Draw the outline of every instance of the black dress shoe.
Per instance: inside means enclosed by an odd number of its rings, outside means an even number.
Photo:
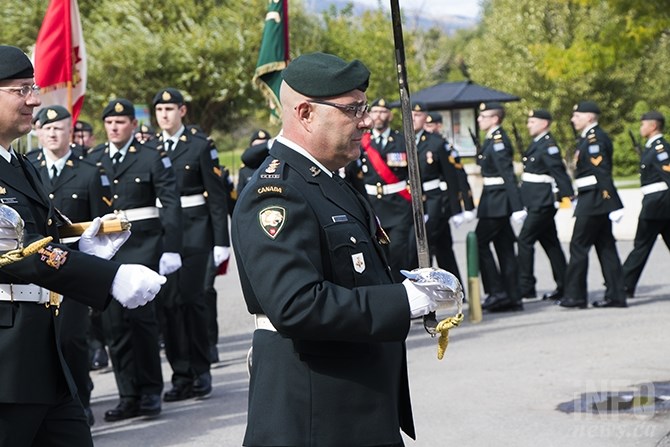
[[[95,424],[95,420],[94,415],[91,408],[89,407],[84,407],[84,413],[86,417],[88,426],[91,427]]]
[[[602,300],[596,301],[592,303],[594,307],[599,308],[624,308],[628,307],[626,302],[615,301],[604,299]]]
[[[210,345],[209,355],[209,359],[211,364],[215,364],[220,362],[219,354],[218,349],[216,345],[212,345],[211,347]]]
[[[626,287],[624,287],[624,290],[627,298],[634,298],[635,294],[634,293],[634,289]]]
[[[104,347],[103,348],[99,348],[94,351],[91,361],[90,370],[97,370],[108,367],[109,361],[108,355]]]
[[[161,410],[161,399],[159,394],[146,394],[142,395],[139,406],[138,414],[142,416],[156,416],[160,414]]]
[[[557,289],[553,291],[543,294],[542,300],[554,300],[554,301],[562,299],[563,295],[562,291],[560,291]]]
[[[494,307],[487,309],[488,312],[493,313],[508,312],[523,311],[523,304],[520,302],[516,302],[508,301],[510,302],[500,304]]]
[[[565,298],[557,302],[561,307],[568,308],[575,308],[586,309],[588,305],[587,301],[577,300],[569,298]]]
[[[502,304],[508,304],[508,296],[504,293],[495,293],[497,294],[492,294],[487,297],[481,305],[482,309],[487,310],[498,306]]]
[[[524,299],[533,299],[537,298],[537,292],[534,290],[530,290],[521,294],[521,297]]]
[[[210,396],[212,391],[212,381],[210,371],[202,374],[196,378],[193,384],[193,396],[199,399],[204,399]]]
[[[185,400],[194,397],[192,384],[182,384],[180,385],[173,386],[173,388],[165,393],[164,392],[163,399],[166,402],[173,402]]]
[[[104,416],[104,420],[108,422],[112,422],[132,418],[138,416],[139,405],[136,399],[122,398],[119,403],[116,407],[105,412]]]

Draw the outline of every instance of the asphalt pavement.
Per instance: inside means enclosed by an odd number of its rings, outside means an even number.
[[[413,324],[408,340],[408,364],[418,440],[405,439],[407,447],[478,446],[662,447],[670,445],[670,413],[643,406],[624,412],[565,412],[558,409],[559,405],[577,401],[589,405],[605,400],[611,391],[633,395],[654,394],[661,403],[670,402],[670,393],[663,394],[661,384],[670,381],[670,284],[668,280],[669,252],[659,239],[643,274],[635,298],[630,300],[628,309],[605,309],[567,310],[541,300],[526,300],[524,312],[484,315],[483,321],[474,325],[467,320],[459,327],[451,330],[449,347],[442,362],[436,359],[436,340],[429,337],[419,323]],[[114,423],[103,422],[103,412],[117,404],[117,393],[113,375],[109,369],[93,373],[92,407],[97,421],[92,429],[95,446],[241,446],[245,427],[248,385],[246,359],[254,324],[244,305],[235,267],[232,262],[228,274],[217,279],[220,332],[219,349],[222,361],[213,368],[214,391],[210,399],[164,404],[161,416],[152,420],[140,418]],[[637,212],[627,206],[626,218],[615,231],[622,262],[631,249]],[[538,247],[536,254],[537,291],[540,295],[555,288],[545,253]],[[590,301],[600,299],[604,293],[603,279],[597,257],[592,249],[588,279]],[[471,222],[454,231],[455,248],[462,275],[466,274],[465,236],[476,224]],[[557,218],[563,241],[571,228],[570,211],[561,210]],[[167,389],[171,370],[164,358],[163,369]],[[631,190],[632,203],[639,198],[639,190]],[[563,246],[566,256],[569,248],[566,241]]]

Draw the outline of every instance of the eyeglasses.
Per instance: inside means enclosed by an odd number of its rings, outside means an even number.
[[[24,85],[19,87],[0,87],[0,90],[5,91],[14,92],[18,93],[19,96],[24,98],[31,94],[32,92],[33,96],[38,96],[40,93],[40,87],[36,85]]]
[[[337,108],[344,111],[345,113],[349,113],[353,114],[357,118],[362,118],[365,114],[369,112],[370,107],[368,103],[355,105],[356,104],[350,104],[348,105],[335,103],[319,100],[313,99],[311,100],[307,100],[307,102],[325,105]]]

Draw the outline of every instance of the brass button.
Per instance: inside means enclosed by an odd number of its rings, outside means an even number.
[[[50,226],[51,226],[53,222],[51,218],[49,218],[47,222],[47,225]]]
[[[73,195],[72,193],[72,198],[75,199],[79,198],[78,197],[78,196],[75,192]]]
[[[114,184],[118,184],[119,182],[119,180],[118,179],[114,179],[113,182]]]
[[[114,196],[114,199],[118,199],[119,197],[116,193]]]
[[[140,182],[140,178],[135,178],[135,182],[138,183]]]

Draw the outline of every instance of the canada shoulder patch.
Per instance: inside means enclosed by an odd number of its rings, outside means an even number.
[[[272,206],[265,208],[259,212],[259,223],[264,233],[272,239],[276,238],[283,228],[286,217],[286,211],[283,207],[277,206]]]

